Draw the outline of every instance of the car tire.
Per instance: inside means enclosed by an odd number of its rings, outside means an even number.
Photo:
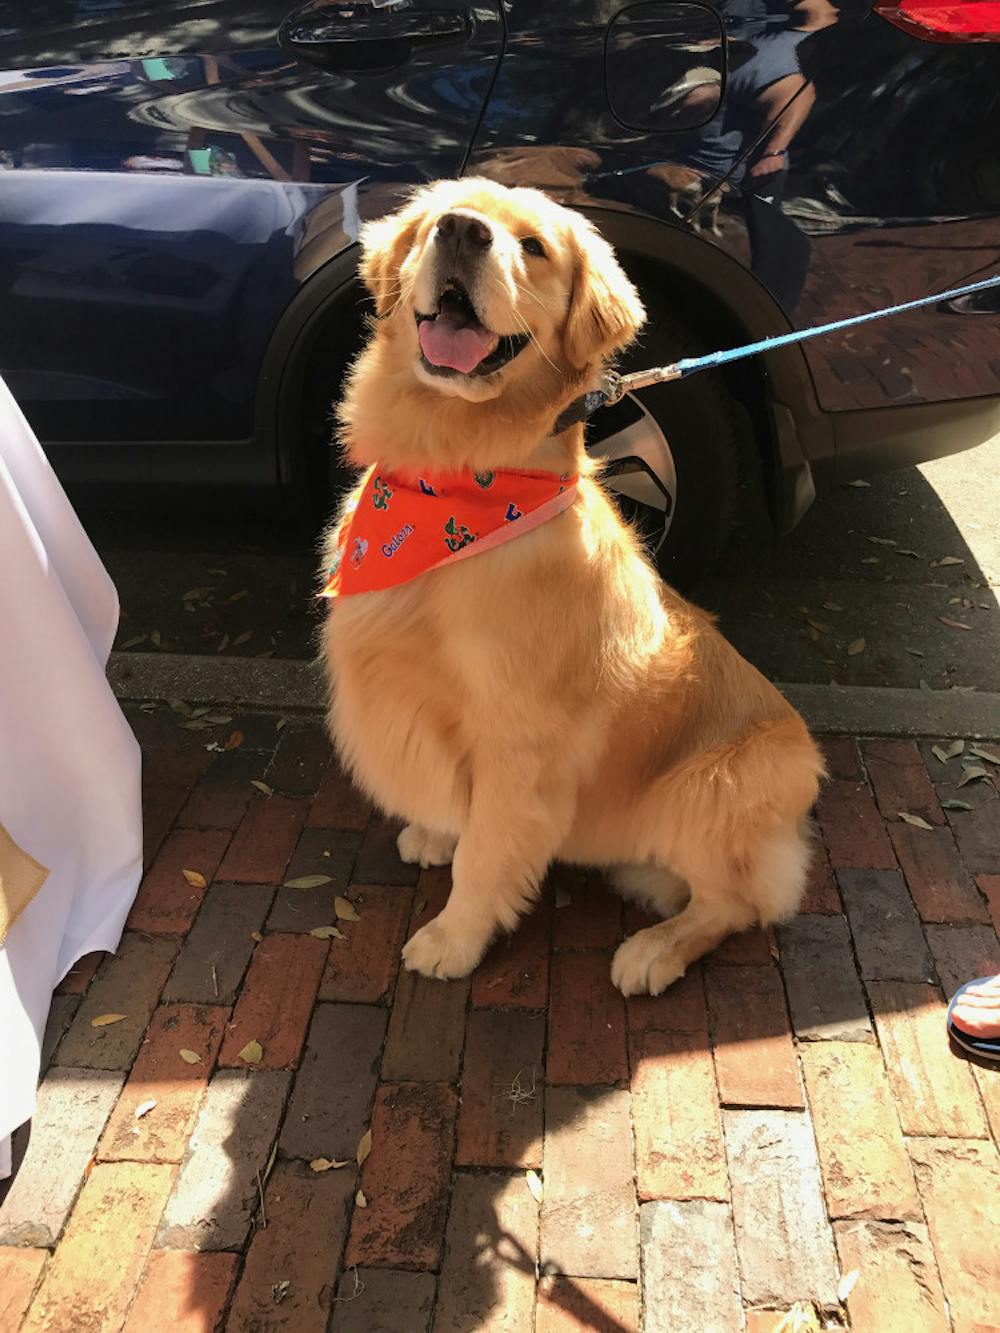
[[[616,406],[599,409],[587,425],[587,451],[593,456],[608,459],[605,481],[625,517],[639,530],[663,579],[681,590],[691,590],[720,554],[731,531],[740,473],[740,438],[737,407],[718,372],[705,372],[629,394]],[[667,365],[705,350],[700,339],[676,321],[665,320],[651,309],[649,322],[639,340],[617,366],[621,373]]]

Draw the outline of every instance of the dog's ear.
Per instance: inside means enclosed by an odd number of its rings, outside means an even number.
[[[411,205],[387,217],[367,224],[362,230],[360,238],[363,252],[359,270],[361,278],[374,299],[377,315],[381,317],[391,313],[401,294],[400,270],[413,244],[423,211]]]
[[[573,229],[571,243],[574,249],[574,274],[564,338],[566,357],[575,368],[581,369],[631,342],[645,321],[645,310],[635,288],[625,274],[611,247],[587,221],[580,219]]]

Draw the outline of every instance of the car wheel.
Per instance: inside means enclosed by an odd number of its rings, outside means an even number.
[[[613,493],[624,516],[642,536],[663,579],[682,589],[690,589],[719,555],[731,530],[739,472],[739,452],[734,403],[719,375],[706,370],[691,377],[627,394],[618,405],[598,410],[587,425],[587,451],[594,457],[606,460],[605,485]],[[618,366],[622,373],[671,363],[701,350],[688,334],[652,315],[647,331]]]

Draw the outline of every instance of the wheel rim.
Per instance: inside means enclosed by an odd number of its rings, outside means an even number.
[[[655,554],[662,548],[676,515],[677,499],[677,480],[675,462],[666,436],[655,418],[634,394],[627,394],[620,404],[599,411],[588,428],[587,451],[593,457],[606,460],[603,482],[616,496],[626,516],[634,521]]]

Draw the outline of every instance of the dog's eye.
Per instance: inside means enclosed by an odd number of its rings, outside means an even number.
[[[529,236],[521,239],[521,244],[522,248],[526,253],[536,257],[544,258],[546,253],[542,243],[535,237]]]

